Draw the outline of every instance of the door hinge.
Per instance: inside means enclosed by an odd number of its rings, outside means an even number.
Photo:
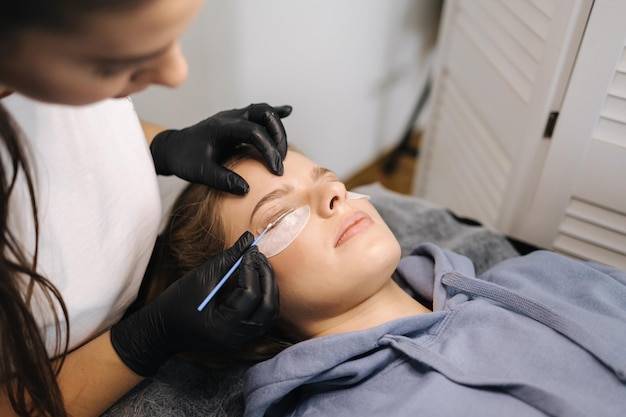
[[[551,112],[548,117],[548,118],[544,132],[543,137],[546,138],[551,138],[554,130],[559,113],[560,112]]]

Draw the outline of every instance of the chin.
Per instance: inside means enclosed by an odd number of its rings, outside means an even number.
[[[365,252],[361,254],[361,259],[367,259],[368,265],[372,267],[372,269],[389,276],[395,271],[401,257],[401,248],[399,243],[395,237],[390,232],[390,235],[376,239],[375,243],[370,245]]]

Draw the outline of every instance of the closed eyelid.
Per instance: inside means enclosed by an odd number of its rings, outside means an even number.
[[[266,211],[263,216],[259,218],[258,226],[255,231],[259,234],[266,228],[267,228],[269,224],[275,222],[278,218],[282,217],[286,213],[295,210],[295,207],[291,207],[291,208],[283,206],[275,207]]]
[[[254,208],[250,216],[250,224],[252,224],[255,217],[262,207],[292,192],[293,192],[293,187],[289,185],[286,185],[281,188],[274,190],[267,194],[262,198],[259,201]]]

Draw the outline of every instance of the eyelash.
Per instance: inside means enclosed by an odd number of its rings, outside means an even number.
[[[273,212],[271,216],[266,216],[265,219],[267,219],[262,222],[262,227],[257,230],[259,234],[271,223],[277,219],[282,215],[292,209],[294,207],[285,207],[276,212]]]
[[[96,69],[96,73],[100,78],[105,79],[113,78],[122,72],[123,70],[122,68],[102,67],[97,67]]]

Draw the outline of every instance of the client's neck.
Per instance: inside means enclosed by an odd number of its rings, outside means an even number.
[[[311,325],[307,331],[307,338],[311,338],[340,333],[363,330],[375,327],[393,320],[413,315],[427,313],[431,311],[414,299],[397,285],[391,278],[382,289],[354,308],[338,316],[321,321]]]

